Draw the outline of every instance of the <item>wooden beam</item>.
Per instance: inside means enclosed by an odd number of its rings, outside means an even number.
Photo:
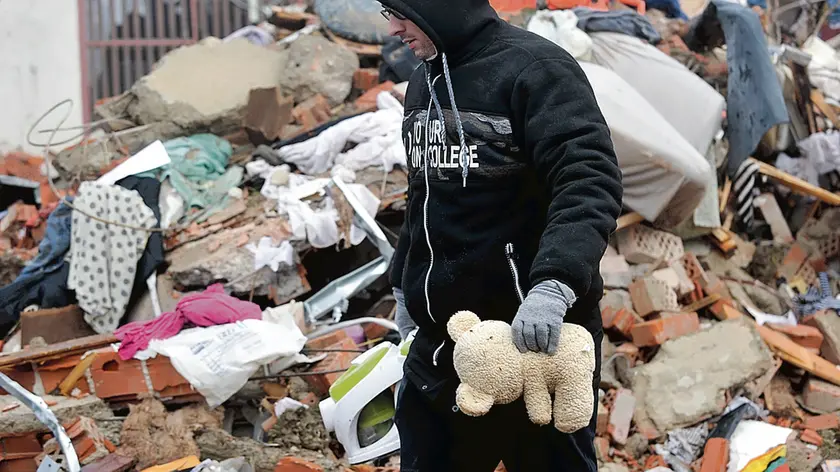
[[[762,338],[774,352],[776,352],[783,360],[803,369],[814,375],[837,385],[840,385],[840,370],[834,364],[811,352],[806,348],[796,343],[784,334],[775,331],[765,326],[758,326],[757,328]]]
[[[778,169],[773,166],[757,160],[753,158],[749,158],[759,166],[759,172],[762,174],[772,178],[787,186],[792,190],[798,193],[812,196],[826,203],[840,207],[840,194],[830,192],[791,175]]]
[[[720,197],[720,204],[719,213],[723,213],[726,207],[731,193],[732,183],[728,176],[725,179],[725,181],[721,196]]]
[[[636,224],[640,223],[646,219],[636,212],[632,212],[621,216],[617,220],[617,229],[615,230],[620,230]]]
[[[840,120],[835,112],[828,103],[827,104],[823,95],[818,89],[812,89],[811,94],[811,99],[812,101],[826,118],[827,118],[833,123],[834,127],[840,129]]]

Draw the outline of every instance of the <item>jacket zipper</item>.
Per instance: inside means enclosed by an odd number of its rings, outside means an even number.
[[[521,304],[524,300],[524,296],[521,287],[520,283],[519,274],[515,263],[515,259],[514,248],[512,243],[507,243],[505,247],[505,253],[511,273],[512,273],[516,294]]]

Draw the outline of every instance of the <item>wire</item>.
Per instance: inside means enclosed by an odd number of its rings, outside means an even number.
[[[53,167],[50,149],[58,131],[63,130],[77,129],[80,127],[61,128],[69,118],[75,101],[68,98],[56,104],[38,118],[30,128],[27,134],[27,140],[30,145],[44,148],[44,155],[47,165],[46,177],[50,189],[61,203],[89,218],[102,223],[134,230],[152,233],[171,231],[160,227],[147,228],[105,219],[74,206],[67,198],[60,195],[51,174]],[[66,113],[55,128],[38,130],[39,133],[51,132],[45,143],[38,143],[32,140],[32,134],[41,122],[64,104],[69,104]],[[82,126],[83,131],[74,137],[56,144],[63,144],[89,134],[90,130],[102,124],[119,121],[131,123],[123,119],[104,119]],[[184,228],[177,226],[170,230],[174,232]],[[115,137],[115,133],[110,133],[109,137]],[[87,143],[82,144],[86,150]]]
[[[334,369],[336,370],[315,371],[307,372],[281,373],[270,375],[254,377],[249,378],[250,381],[266,380],[278,378],[298,377],[319,375],[326,374],[343,373],[350,369]]]

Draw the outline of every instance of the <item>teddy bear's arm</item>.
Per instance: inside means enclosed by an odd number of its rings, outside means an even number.
[[[461,383],[457,389],[456,394],[456,403],[462,412],[471,416],[481,416],[487,413],[493,405],[494,401],[493,397],[489,395],[474,389],[469,384]]]
[[[531,373],[525,377],[524,394],[524,398],[529,417],[533,423],[541,425],[550,424],[552,416],[552,399],[542,375]]]

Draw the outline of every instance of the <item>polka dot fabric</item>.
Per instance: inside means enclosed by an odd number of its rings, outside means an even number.
[[[67,286],[75,291],[79,304],[85,313],[85,320],[97,333],[110,333],[116,329],[125,311],[134,283],[137,264],[145,249],[150,233],[99,222],[74,209],[72,217],[72,233],[70,251],[71,260]],[[103,219],[145,228],[153,228],[156,220],[151,209],[145,205],[140,195],[135,191],[116,186],[84,182],[79,189],[79,195],[73,203],[76,208]]]

